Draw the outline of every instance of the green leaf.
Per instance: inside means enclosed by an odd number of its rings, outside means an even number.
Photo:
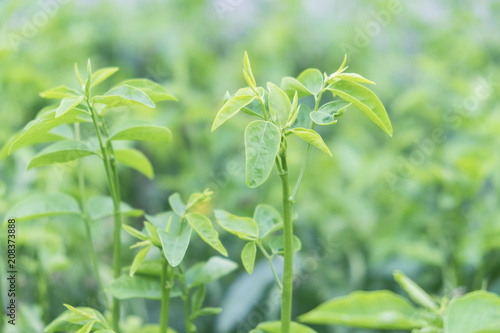
[[[272,236],[270,240],[269,245],[273,253],[279,254],[282,255],[284,254],[284,236],[282,235],[278,235],[276,236]],[[294,252],[298,252],[302,248],[302,244],[299,238],[294,235],[293,238],[293,250]]]
[[[127,225],[122,225],[122,226],[126,232],[130,234],[131,236],[135,237],[144,241],[147,241],[149,238],[144,234],[138,230]]]
[[[81,211],[78,202],[71,196],[61,193],[46,193],[42,194],[37,194],[31,195],[14,205],[5,215],[7,219],[13,218],[17,221],[25,221],[39,218],[64,215],[72,215],[70,214],[80,215]]]
[[[162,269],[162,265],[161,261],[159,259],[155,260],[146,260],[140,265],[136,271],[135,277],[139,275],[137,274],[144,275],[153,276],[159,278],[161,275]],[[124,267],[124,270],[130,270],[131,265],[127,267]]]
[[[49,165],[57,163],[63,163],[68,162],[92,155],[97,155],[91,148],[82,142],[73,140],[67,140],[55,143],[43,150],[32,159],[29,164],[27,168],[28,170],[32,168],[37,167]]]
[[[209,218],[201,214],[197,213],[190,213],[185,216],[192,227],[205,242],[211,246],[216,250],[225,256],[229,255],[219,239],[217,231],[213,228],[212,223]]]
[[[156,141],[168,143],[172,140],[172,136],[171,132],[168,128],[161,126],[157,126],[149,124],[145,122],[139,121],[125,121],[115,128],[110,134],[108,140],[125,140]]]
[[[222,308],[214,307],[206,307],[197,312],[197,316],[198,316],[216,315],[222,312]]]
[[[210,258],[207,262],[201,262],[196,264],[189,269],[186,273],[186,281],[189,287],[192,288],[203,284],[207,284],[221,277],[229,274],[235,270],[239,266],[234,262],[227,259],[215,256]]]
[[[265,322],[261,323],[253,330],[248,333],[282,333],[281,326],[281,321],[272,321],[270,322]],[[290,333],[315,333],[317,332],[308,327],[291,321]]]
[[[279,212],[273,207],[265,204],[261,204],[256,207],[254,214],[254,220],[257,222],[259,230],[259,238],[262,239],[272,232],[277,230],[283,226],[281,216]]]
[[[78,333],[87,333],[91,332],[91,330],[95,322],[93,321],[91,321],[89,322],[83,326],[81,326],[83,327],[76,332]]]
[[[87,76],[84,87],[85,94],[86,96],[90,96],[90,90],[92,83],[92,74],[91,63],[90,59],[88,59],[87,66]]]
[[[144,221],[145,228],[149,236],[149,238],[154,245],[158,247],[162,246],[161,245],[161,241],[158,234],[158,230],[156,226],[147,221]]]
[[[171,206],[173,211],[180,216],[181,216],[185,215],[186,211],[186,206],[183,202],[179,193],[175,193],[170,196],[168,200],[170,205]]]
[[[352,104],[343,100],[335,100],[337,101],[330,102],[323,105],[318,111],[310,113],[310,117],[313,122],[319,125],[327,125],[334,124],[338,121],[334,119],[334,116],[340,113],[343,113],[344,110]]]
[[[311,68],[312,69],[307,69],[300,74],[297,78],[298,81],[309,91],[314,95],[318,95],[323,85],[323,76],[319,70]]]
[[[295,93],[295,91],[298,95],[298,99],[306,96],[313,95],[313,93],[306,88],[301,82],[294,78],[290,77],[284,77],[281,82],[281,88],[286,92],[289,97],[292,97]]]
[[[169,263],[173,267],[177,267],[182,261],[188,248],[191,236],[192,231],[192,227],[189,225],[183,224],[179,235],[178,229],[172,229],[168,231],[158,229],[158,234],[160,238],[163,252]]]
[[[81,96],[77,97],[67,97],[63,98],[59,106],[56,111],[55,117],[57,118],[60,117],[79,105],[80,105],[83,100],[84,96]]]
[[[192,309],[192,314],[191,319],[195,319],[197,315],[197,313],[201,308],[206,295],[206,290],[205,285],[201,284],[196,290],[193,294],[191,299]]]
[[[226,102],[218,112],[212,126],[211,130],[212,132],[221,125],[229,119],[235,115],[244,107],[252,102],[255,98],[255,96],[249,95],[239,95],[231,98]]]
[[[74,65],[74,69],[75,75],[79,84],[80,89],[84,90],[84,83],[81,76],[80,72],[78,68],[78,65],[75,61]]]
[[[344,81],[340,81],[331,85],[329,89],[334,95],[337,95],[341,98],[351,103],[369,118],[373,122],[377,125],[389,135],[392,136],[392,126],[384,106],[373,92],[367,88],[355,82]]]
[[[252,71],[250,61],[247,53],[245,50],[244,57],[244,70],[245,78],[250,86],[255,88],[256,86],[256,82]]]
[[[24,141],[22,146],[18,144],[17,148],[21,148],[23,146],[33,145],[36,144],[49,142],[66,140],[68,137],[55,133],[46,132],[48,133],[43,133],[26,141]],[[18,133],[11,138],[2,149],[0,152],[0,161],[4,158],[9,155],[9,150],[13,142],[19,137],[20,133]]]
[[[96,86],[108,78],[119,70],[119,68],[117,67],[106,67],[108,68],[103,68],[98,70],[94,73],[93,73],[91,81],[92,81],[92,85],[90,86],[94,87]]]
[[[289,116],[286,127],[291,127],[295,121],[298,115],[300,108],[301,107],[297,107],[298,101],[298,96],[297,92],[295,92],[292,102],[290,115]]]
[[[88,199],[87,204],[87,209],[89,213],[89,217],[93,220],[98,220],[113,216],[114,214],[114,208],[113,199],[108,196],[95,196]],[[122,216],[128,216],[137,217],[142,216],[143,212],[142,210],[133,208],[129,205],[121,201],[120,206],[120,212]]]
[[[252,122],[246,127],[245,134],[246,170],[246,183],[251,189],[259,186],[266,181],[269,176],[274,165],[276,155],[278,154],[281,140],[281,134],[279,129],[272,123],[260,120]]]
[[[376,83],[372,81],[365,78],[358,74],[354,73],[341,73],[335,75],[328,80],[329,84],[333,83],[339,80],[343,80],[347,81],[365,83],[374,85]]]
[[[332,154],[320,135],[318,133],[311,129],[301,128],[294,128],[289,131],[291,132],[310,144],[321,150],[326,153],[330,156],[332,156]]]
[[[68,97],[76,97],[81,96],[79,92],[66,86],[62,85],[42,92],[40,95],[42,98],[51,99],[60,99]]]
[[[210,199],[213,194],[213,190],[212,192],[210,189],[206,189],[202,192],[196,192],[190,195],[186,206],[186,210],[189,210],[199,204],[207,201],[210,200]]]
[[[444,333],[478,333],[497,332],[500,325],[500,298],[498,295],[484,291],[475,291],[459,297],[454,298],[449,304],[444,317]]]
[[[133,277],[136,271],[142,263],[147,255],[152,245],[149,241],[149,244],[144,247],[139,251],[134,259],[130,269],[129,276]]]
[[[89,113],[85,111],[77,108],[74,108],[62,116],[57,118],[55,117],[56,109],[48,110],[35,119],[29,122],[22,131],[15,141],[13,141],[9,148],[8,154],[10,154],[18,148],[33,144],[39,142],[38,137],[48,132],[52,129],[66,123],[73,123],[83,121],[78,117]]]
[[[163,87],[159,84],[147,79],[130,79],[123,82],[122,83],[139,89],[145,93],[153,102],[166,101],[168,100],[175,101],[179,100],[171,94]]]
[[[156,107],[155,103],[141,90],[129,85],[125,84],[118,87],[112,89],[102,96],[95,96],[93,99],[94,103],[98,103],[107,105],[109,107],[116,107],[129,105],[134,104],[141,104],[152,108]]]
[[[425,325],[425,321],[420,320],[416,309],[404,298],[389,291],[372,291],[374,292],[357,291],[343,297],[339,297],[324,303],[306,314],[299,316],[299,321],[311,324],[334,325],[342,325],[362,328],[379,329],[408,330],[421,327]]]
[[[241,217],[231,214],[226,211],[222,210],[215,210],[215,214],[217,222],[222,226],[222,228],[231,233],[236,235],[241,238],[247,240],[254,240],[258,237],[259,233],[257,222],[251,218],[245,217]]]
[[[438,305],[434,301],[429,294],[428,294],[419,286],[413,281],[400,271],[394,272],[394,277],[396,281],[408,294],[410,298],[416,303],[432,311],[438,311],[439,309]]]
[[[267,85],[269,92],[268,102],[269,106],[269,110],[272,118],[275,124],[277,124],[279,128],[283,129],[286,125],[289,119],[291,111],[291,104],[287,94],[275,85],[269,82]]]
[[[253,271],[254,266],[255,262],[256,252],[256,246],[255,242],[248,242],[243,249],[241,255],[242,262],[244,267],[250,275]]]
[[[134,298],[161,299],[161,286],[160,279],[155,276],[145,276],[136,274],[133,278],[127,275],[123,275],[114,280],[106,288],[111,294],[113,296],[121,300]],[[174,286],[170,294],[171,298],[179,296],[180,292],[178,288]]]
[[[150,179],[154,179],[154,173],[153,168],[148,158],[140,151],[136,149],[128,148],[130,149],[118,149],[114,150],[114,155],[116,160],[121,163],[138,171],[143,174]]]

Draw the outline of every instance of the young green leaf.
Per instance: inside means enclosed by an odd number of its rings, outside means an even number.
[[[128,233],[132,236],[142,240],[145,241],[149,240],[149,238],[144,234],[138,230],[127,225],[122,225],[122,226],[127,233]]]
[[[140,265],[141,265],[152,246],[152,242],[150,242],[138,252],[131,266],[129,274],[131,278],[132,277],[133,277],[136,271]]]
[[[90,333],[95,322],[96,321],[90,321],[79,329],[76,333]]]
[[[49,142],[60,141],[68,139],[68,138],[60,134],[47,132],[48,133],[43,133],[38,136],[34,137],[29,140],[25,140],[20,144],[17,145],[16,149],[22,148],[24,146],[33,145],[41,143],[45,143]],[[17,133],[17,134],[10,138],[9,140],[0,152],[0,161],[7,156],[11,146],[16,141],[20,134],[21,133]]]
[[[284,236],[282,235],[276,235],[278,236],[273,236],[270,240],[269,245],[273,253],[283,255],[284,249]],[[302,244],[299,238],[294,235],[293,238],[293,250],[294,252],[298,252],[302,248]]]
[[[268,82],[267,86],[268,86],[269,95],[268,99],[269,109],[271,116],[275,124],[282,129],[285,127],[289,119],[291,111],[291,104],[287,94],[278,87],[272,83]]]
[[[229,255],[219,239],[217,231],[213,228],[212,224],[209,218],[205,216],[198,213],[190,213],[186,215],[186,217],[189,223],[198,234],[206,243],[225,256]]]
[[[334,119],[334,118],[337,113],[341,112],[352,104],[343,100],[335,100],[337,101],[330,102],[323,105],[318,111],[310,113],[310,117],[313,122],[319,125],[327,125],[334,124],[338,121]]]
[[[205,285],[201,284],[193,294],[192,299],[191,297],[192,311],[192,319],[196,319],[193,317],[196,317],[197,313],[201,308],[204,300],[205,299],[206,291]]]
[[[86,96],[90,96],[90,90],[92,83],[92,74],[91,63],[90,59],[88,59],[87,66],[87,79],[86,79],[84,88],[85,94]]]
[[[291,97],[296,93],[297,93],[299,98],[305,97],[306,96],[313,95],[313,93],[306,88],[301,82],[294,78],[290,77],[284,77],[281,82],[281,86],[282,90],[286,92],[289,97]]]
[[[244,267],[246,271],[250,274],[253,272],[254,264],[255,264],[256,250],[256,246],[255,242],[248,242],[243,249],[241,255],[242,262]]]
[[[246,127],[245,134],[246,170],[246,183],[251,188],[257,187],[266,181],[269,176],[274,165],[275,158],[278,153],[281,140],[281,135],[280,131],[276,125],[265,121],[259,120],[252,122]]]
[[[189,225],[183,225],[180,233],[176,230],[165,231],[165,230],[158,229],[158,234],[160,238],[163,252],[170,265],[173,267],[177,267],[182,261],[188,248],[191,236],[192,231],[192,227]]]
[[[84,90],[84,83],[79,70],[78,67],[78,65],[75,61],[74,65],[74,69],[75,75],[79,84],[80,89]]]
[[[314,95],[318,95],[322,88],[323,84],[323,76],[320,71],[316,69],[310,68],[311,69],[307,69],[300,74],[297,78],[298,81],[309,91]]]
[[[298,95],[296,91],[294,95],[292,101],[290,114],[287,123],[286,127],[291,127],[295,121],[297,117],[299,110],[298,106],[297,108],[298,100]]]
[[[222,210],[215,210],[216,221],[222,226],[222,228],[231,233],[236,235],[241,238],[247,240],[254,240],[258,238],[259,232],[257,222],[251,218],[245,217],[241,217],[231,214],[226,211]]]
[[[145,221],[144,224],[147,232],[151,241],[155,246],[159,247],[161,246],[161,242],[158,233],[158,229],[154,225],[147,221]]]
[[[163,87],[157,83],[147,79],[130,79],[122,82],[120,85],[128,85],[139,89],[147,95],[154,103],[162,101],[177,101],[178,99],[171,94]]]
[[[299,321],[311,324],[334,325],[342,325],[362,328],[377,329],[408,330],[421,327],[427,323],[419,318],[417,310],[404,298],[389,291],[382,290],[370,292],[360,291],[354,292],[347,296],[339,297],[324,303],[307,313],[298,317]]]
[[[351,103],[369,118],[373,122],[389,135],[392,136],[392,126],[384,106],[373,92],[367,88],[355,82],[343,81],[339,81],[329,86],[329,89],[333,94],[338,96],[346,101]]]
[[[301,128],[294,128],[289,131],[291,132],[312,145],[326,153],[330,156],[332,156],[332,155],[329,149],[321,137],[318,133],[311,129]]]
[[[199,204],[207,201],[210,200],[210,199],[213,194],[213,190],[212,192],[210,189],[206,189],[202,192],[196,192],[191,194],[189,198],[186,206],[186,210],[189,210]]]
[[[272,232],[278,230],[277,228],[281,226],[282,228],[282,219],[280,214],[274,207],[265,204],[261,204],[256,207],[254,214],[254,220],[257,222],[259,231],[259,239],[262,239]]]
[[[10,218],[14,218],[19,221],[25,221],[39,218],[64,215],[80,215],[81,211],[78,202],[72,196],[62,193],[45,193],[43,194],[34,194],[29,196],[17,203],[6,212],[6,217]]]
[[[57,118],[63,115],[72,109],[78,106],[82,102],[84,97],[82,96],[78,96],[80,97],[67,97],[63,98],[59,106],[56,111],[55,117]]]
[[[110,134],[108,140],[128,140],[135,141],[133,140],[148,141],[156,141],[163,142],[167,143],[171,141],[172,137],[171,131],[165,127],[152,125],[145,122],[131,120],[133,121],[126,121],[117,126]]]
[[[96,153],[88,146],[82,142],[78,141],[71,140],[68,140],[55,143],[43,150],[32,159],[29,164],[27,168],[28,170],[32,168],[37,167],[44,166],[56,163],[62,163],[71,161],[92,155],[96,155]]]
[[[256,328],[248,333],[282,333],[281,326],[281,321],[271,321],[269,322],[264,322],[259,324]],[[306,326],[293,322],[291,322],[290,329],[290,333],[318,333],[310,328]]]
[[[419,286],[412,280],[400,271],[394,272],[394,277],[396,281],[408,294],[411,299],[416,303],[430,310],[435,312],[439,311],[439,307],[429,295]]]
[[[143,174],[150,179],[154,179],[154,173],[153,168],[149,160],[141,151],[134,149],[118,149],[114,151],[115,155],[114,155],[116,160],[121,163],[138,171]]]
[[[207,262],[201,262],[196,264],[189,269],[186,273],[186,281],[189,287],[192,288],[203,284],[207,284],[213,281],[234,271],[238,266],[235,262],[227,259],[215,256],[210,258]]]
[[[96,86],[108,78],[119,70],[119,68],[117,67],[106,67],[108,68],[103,68],[98,70],[94,73],[93,73],[91,81],[92,81],[92,85],[90,86],[94,87]]]
[[[42,92],[41,91],[40,95],[42,98],[51,99],[62,99],[68,97],[72,97],[74,98],[80,96],[79,92],[66,86],[62,85]]]
[[[250,61],[247,53],[245,50],[244,57],[244,70],[245,78],[250,87],[256,88],[256,82],[252,71]]]
[[[374,85],[376,83],[372,81],[367,79],[360,75],[355,73],[341,73],[336,75],[330,79],[328,81],[329,84],[336,82],[335,78],[336,79],[339,80],[343,80],[347,81],[365,83]]]
[[[137,104],[141,104],[152,108],[156,107],[155,103],[141,90],[135,87],[125,84],[112,89],[102,96],[96,96],[93,98],[93,102],[107,105],[109,107],[116,107]]]
[[[206,307],[204,308],[203,308],[197,312],[197,316],[216,315],[222,312],[222,308],[214,307]]]
[[[226,102],[218,112],[212,126],[211,130],[212,132],[221,125],[229,119],[235,115],[244,107],[250,103],[255,99],[255,96],[249,95],[239,95],[231,98]]]
[[[180,216],[183,216],[186,212],[186,206],[183,202],[181,198],[179,193],[175,193],[170,196],[168,200],[170,205],[171,206],[173,211]]]

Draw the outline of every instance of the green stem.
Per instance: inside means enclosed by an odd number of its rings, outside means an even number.
[[[119,277],[121,273],[121,229],[120,194],[118,176],[114,156],[109,156],[107,148],[111,147],[110,143],[107,147],[105,147],[100,128],[96,112],[91,105],[87,98],[87,106],[92,118],[93,124],[95,129],[103,159],[110,193],[112,197],[114,209],[114,218],[113,261],[113,269],[115,278]],[[120,303],[117,298],[113,298],[112,315],[112,326],[116,333],[120,333],[120,329],[119,325],[120,319]],[[105,131],[107,131],[104,122],[102,125]]]
[[[171,286],[171,282],[169,274],[169,265],[165,257],[162,255],[162,267],[161,282],[162,294],[160,316],[160,333],[168,333],[168,321],[169,307]]]
[[[187,333],[191,333],[191,329],[192,329],[190,312],[189,299],[189,289],[187,285],[185,277],[184,270],[180,264],[178,267],[179,268],[180,278],[182,286],[182,294],[181,298],[183,299],[184,306],[185,332]]]
[[[283,289],[282,284],[278,276],[273,263],[272,258],[267,252],[260,242],[261,241],[256,242],[256,243],[258,247],[261,251],[265,257],[268,261],[270,265],[274,278],[280,290],[282,290]]]
[[[281,170],[280,175],[282,183],[283,215],[284,229],[283,228],[284,238],[284,270],[282,296],[281,321],[281,333],[289,333],[290,329],[292,312],[293,273],[293,223],[291,214],[293,202],[290,199],[288,177],[288,169],[286,155],[282,153],[281,157]]]
[[[80,202],[82,209],[82,216],[85,226],[87,238],[88,243],[90,251],[92,263],[100,290],[104,290],[103,285],[99,270],[99,266],[96,252],[93,243],[91,229],[90,218],[88,213],[88,209],[86,204],[85,185],[83,167],[81,160],[78,160],[78,179],[80,195]],[[80,128],[77,122],[74,126],[75,130],[75,137],[78,142],[81,138],[80,135]]]

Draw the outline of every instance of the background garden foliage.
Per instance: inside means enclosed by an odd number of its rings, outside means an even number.
[[[231,95],[246,84],[242,72],[242,55],[248,51],[257,83],[265,88],[268,81],[279,84],[283,76],[297,77],[307,67],[333,74],[347,53],[349,70],[377,83],[371,87],[384,104],[393,125],[392,139],[351,106],[334,127],[316,127],[334,157],[313,149],[294,212],[294,233],[300,236],[302,247],[295,257],[294,315],[304,314],[328,300],[359,290],[390,290],[407,298],[408,286],[401,282],[408,276],[436,298],[433,303],[410,294],[410,307],[433,308],[443,296],[449,299],[480,288],[500,294],[500,235],[498,201],[500,193],[499,129],[500,39],[499,26],[500,4],[494,0],[468,1],[245,1],[211,0],[159,1],[8,0],[0,2],[0,147],[52,102],[40,97],[40,92],[62,84],[78,89],[73,67],[76,61],[83,76],[88,57],[94,69],[115,66],[121,69],[96,88],[96,96],[131,78],[146,78],[163,86],[180,101],[155,103],[155,107],[123,108],[109,117],[134,118],[171,129],[171,142],[118,143],[119,148],[136,148],[151,160],[152,166],[138,171],[118,164],[126,224],[141,230],[143,226],[142,210],[152,217],[173,208],[169,197],[176,192],[187,201],[191,194],[212,189],[211,199],[197,208],[197,213],[215,220],[214,209],[223,209],[241,216],[253,216],[256,205],[265,203],[281,211],[281,186],[275,169],[266,183],[256,188],[248,188],[245,178],[245,157],[243,133],[251,117],[241,112],[213,134],[211,126],[228,90]],[[105,309],[85,238],[85,225],[77,214],[18,222],[18,324],[4,332],[39,332],[70,305]],[[196,318],[198,332],[248,332],[261,322],[279,319],[280,296],[266,258],[259,254],[250,276],[239,259],[245,244],[214,223],[230,261],[240,264],[236,268],[228,264],[225,275],[206,284],[205,308],[222,307],[221,314]],[[0,216],[28,205],[35,209],[38,198],[62,199],[55,192],[80,197],[75,162],[25,169],[45,145],[20,148],[10,156],[0,152]],[[112,282],[113,222],[109,213],[113,203],[99,197],[109,193],[102,161],[92,155],[83,161],[89,210],[93,238],[104,284]],[[159,301],[139,298],[122,300],[123,320],[131,333],[148,323],[158,323]],[[221,255],[198,238],[192,240],[183,260],[188,268]],[[298,154],[289,154],[290,179],[297,179],[306,143],[290,135],[289,144],[298,147]],[[184,330],[183,304],[179,297],[171,299],[169,326],[180,332]],[[133,263],[138,249],[129,249],[138,239],[123,232],[121,258],[125,266]],[[310,325],[318,332],[366,332],[362,329]],[[82,139],[95,135],[93,127],[81,125]],[[158,246],[150,246],[146,260],[160,257]],[[1,300],[5,303],[5,279],[1,276]],[[305,97],[300,102],[314,108],[314,100]],[[495,298],[487,297],[486,304],[499,307]],[[4,247],[6,228],[1,228],[0,243]],[[57,134],[65,137],[72,132],[63,128]],[[453,308],[465,309],[459,298]],[[0,256],[0,267],[5,267],[5,256]],[[279,276],[282,262],[275,258]],[[303,317],[313,324],[321,319]],[[471,293],[469,300],[482,296]]]

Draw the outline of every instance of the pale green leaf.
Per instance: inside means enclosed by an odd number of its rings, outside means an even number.
[[[265,237],[274,231],[278,230],[278,228],[282,227],[282,219],[280,214],[274,207],[265,204],[261,204],[256,207],[254,214],[254,220],[257,222],[259,231],[259,238],[261,239]]]
[[[129,85],[139,89],[145,93],[153,102],[166,101],[170,100],[173,101],[177,101],[178,99],[168,92],[164,87],[159,84],[147,79],[130,79],[121,83],[124,84]]]
[[[158,228],[149,222],[148,221],[144,221],[145,228],[149,236],[149,238],[154,245],[158,247],[162,246],[161,245],[161,241],[158,234]]]
[[[80,215],[81,211],[78,202],[73,197],[63,193],[46,193],[42,194],[35,194],[27,197],[14,205],[5,215],[8,219],[13,218],[17,221],[23,221],[52,216],[69,215]]]
[[[215,256],[210,258],[207,262],[201,262],[196,264],[189,269],[186,273],[186,281],[188,285],[192,288],[200,285],[209,283],[213,281],[234,271],[238,266],[235,262],[227,259]]]
[[[147,241],[149,238],[144,234],[138,230],[127,225],[122,225],[122,226],[126,232],[130,234],[131,236],[135,237],[144,241]]]
[[[129,274],[132,278],[133,277],[136,271],[142,263],[147,255],[152,245],[150,242],[149,244],[144,247],[140,250],[139,251],[135,257],[131,266]]]
[[[113,199],[108,196],[94,196],[89,198],[87,202],[87,209],[89,213],[89,217],[93,220],[98,220],[113,216],[114,214],[114,208]],[[122,216],[127,216],[138,217],[142,215],[143,211],[139,209],[135,209],[126,203],[122,202],[120,204],[120,212]]]
[[[66,86],[62,85],[42,92],[40,95],[42,98],[53,99],[62,99],[68,97],[77,97],[81,94],[79,92]]]
[[[107,105],[109,107],[116,107],[137,104],[141,104],[152,108],[156,107],[155,103],[141,90],[129,85],[125,84],[112,89],[102,96],[95,96],[93,99],[94,103],[98,103]]]
[[[291,109],[291,104],[290,100],[285,92],[275,85],[269,82],[267,85],[269,92],[268,101],[270,114],[274,122],[279,128],[283,129],[286,125],[290,117]]]
[[[55,143],[43,150],[32,159],[28,165],[27,169],[59,163],[63,163],[68,162],[92,155],[96,155],[96,153],[88,146],[82,142],[73,140],[68,140]]]
[[[197,312],[197,316],[216,315],[222,312],[222,308],[214,307],[206,307],[204,308],[203,308]]]
[[[106,67],[108,68],[103,68],[96,71],[92,76],[92,87],[96,86],[108,78],[119,70],[119,68],[117,67]]]
[[[289,97],[292,97],[295,93],[295,91],[298,95],[298,99],[306,96],[313,95],[313,93],[306,88],[301,82],[294,78],[290,77],[284,77],[281,82],[281,88],[286,92]]]
[[[246,74],[245,77],[249,86],[256,87],[256,82],[252,71],[250,61],[247,53],[245,50],[244,57],[244,73]]]
[[[61,102],[56,111],[55,116],[56,118],[60,117],[79,105],[80,105],[83,100],[84,96],[81,96],[77,97],[67,97],[63,98]]]
[[[133,278],[127,275],[123,275],[114,280],[106,288],[111,294],[113,296],[119,299],[143,298],[150,299],[161,299],[161,289],[162,291],[160,280],[157,276],[148,276],[136,274]],[[181,291],[175,286],[171,289],[170,296],[171,298],[179,296]]]
[[[370,84],[374,84],[376,83],[372,81],[367,79],[360,75],[355,73],[342,73],[334,75],[331,79],[327,80],[329,84],[333,83],[339,80],[343,80],[347,81],[365,83]]]
[[[192,226],[184,224],[180,227],[182,228],[180,233],[178,232],[178,228],[167,231],[158,229],[158,234],[160,238],[163,252],[169,263],[173,267],[178,266],[182,261],[188,248],[191,236],[192,230]]]
[[[50,142],[66,140],[68,138],[63,135],[55,133],[47,132],[48,133],[43,133],[35,137],[30,138],[30,140],[24,140],[21,145],[17,145],[17,149],[24,146],[33,145],[41,143],[45,143]],[[19,137],[20,133],[18,133],[11,138],[2,149],[0,152],[0,160],[8,156],[9,150],[13,142]]]
[[[197,205],[201,203],[203,203],[209,200],[213,194],[214,193],[210,189],[206,189],[202,192],[196,192],[190,195],[186,206],[186,210],[189,210]]]
[[[309,91],[314,95],[318,95],[323,85],[323,76],[322,74],[319,70],[311,68],[307,69],[300,74],[297,78],[298,81]]]
[[[270,322],[265,322],[261,323],[253,330],[248,333],[282,333],[281,326],[281,321],[272,321]],[[293,322],[291,322],[290,333],[317,333],[314,330],[306,326]]]
[[[246,182],[249,187],[253,188],[257,187],[266,181],[269,176],[274,165],[276,155],[278,154],[281,140],[281,133],[277,126],[269,122],[259,120],[252,122],[246,127],[245,134],[246,169]]]
[[[438,311],[439,309],[438,305],[434,301],[429,294],[428,294],[419,286],[412,280],[400,271],[394,272],[394,277],[396,281],[407,293],[412,300],[416,303],[432,311]]]
[[[231,98],[226,102],[218,112],[212,126],[211,130],[212,132],[221,125],[229,119],[235,115],[244,107],[250,103],[255,99],[255,96],[249,95],[239,95]]]
[[[211,246],[216,250],[225,256],[229,255],[226,250],[220,241],[217,232],[213,227],[212,223],[209,218],[201,214],[197,213],[190,213],[185,216],[192,227],[205,242]]]
[[[273,253],[283,255],[284,253],[284,236],[282,235],[271,236],[269,243],[269,245]],[[294,235],[292,245],[293,243],[293,250],[294,252],[298,252],[302,248],[302,244],[299,238]]]
[[[243,249],[241,255],[242,262],[244,267],[246,271],[250,274],[253,272],[254,264],[255,264],[256,250],[256,246],[255,242],[248,242]]]
[[[308,313],[299,316],[299,321],[311,324],[334,325],[342,325],[362,328],[377,329],[409,330],[422,327],[426,323],[418,317],[418,313],[415,307],[409,303],[406,299],[389,291],[382,290],[373,292],[357,291],[352,293],[347,296],[335,298],[320,305]]]
[[[83,326],[76,332],[79,333],[87,333],[91,332],[91,330],[95,322],[93,321],[91,321],[89,322]]]
[[[222,226],[222,228],[231,233],[236,235],[241,238],[247,240],[253,240],[257,238],[259,234],[258,226],[256,221],[251,218],[247,217],[241,217],[231,214],[226,211],[222,210],[215,210],[215,214],[217,222]]]
[[[320,107],[318,111],[314,111],[310,113],[310,117],[313,122],[320,125],[327,125],[334,124],[338,121],[335,120],[335,116],[340,113],[343,113],[344,110],[352,104],[343,100],[337,100],[332,102],[327,103]]]
[[[123,164],[136,170],[143,174],[150,179],[154,179],[154,172],[151,163],[147,157],[140,151],[136,149],[128,148],[130,149],[118,149],[114,150],[114,154],[115,158],[118,162]]]
[[[183,216],[186,212],[186,206],[183,202],[179,193],[173,193],[169,198],[169,203],[172,208],[173,211],[180,216]]]
[[[311,129],[301,128],[294,128],[289,131],[291,132],[310,144],[321,150],[326,153],[330,156],[332,156],[332,154],[320,135],[318,133]]]
[[[333,94],[338,96],[346,101],[351,103],[369,118],[373,122],[392,137],[392,126],[384,106],[373,92],[367,88],[355,82],[344,81],[340,81],[331,85],[329,89]]]
[[[171,132],[168,128],[161,126],[157,126],[149,124],[145,122],[139,121],[125,121],[112,130],[109,136],[108,140],[131,140],[150,141],[169,142],[172,140],[172,136]]]

